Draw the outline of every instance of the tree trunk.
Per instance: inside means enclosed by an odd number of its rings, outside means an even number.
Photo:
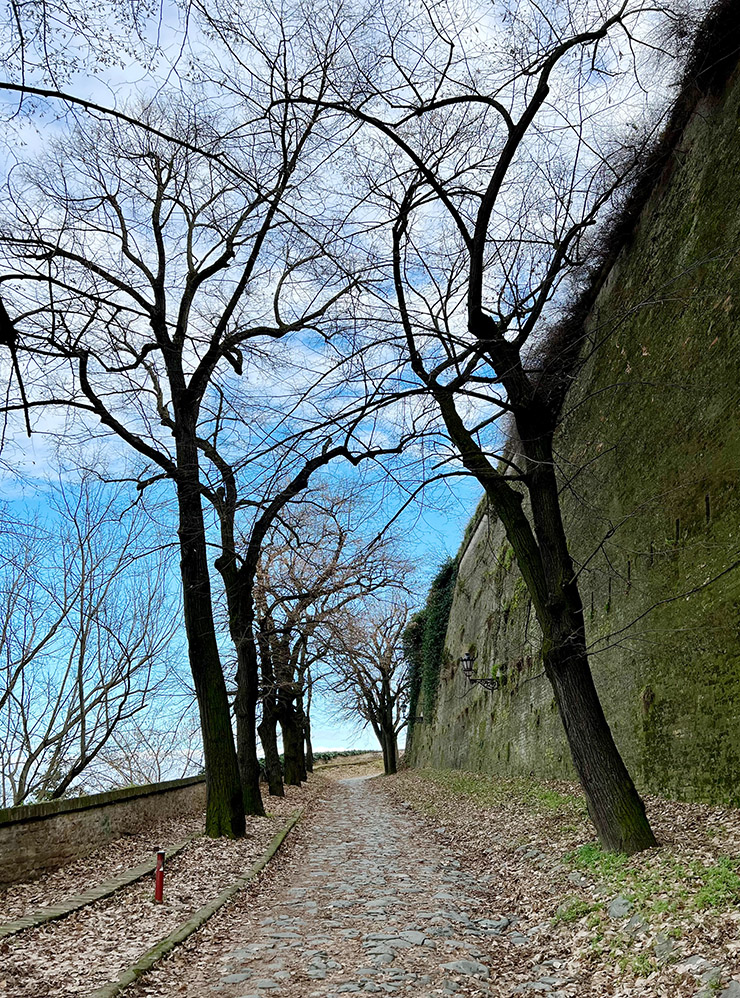
[[[222,516],[222,554],[215,563],[222,576],[227,599],[230,633],[237,654],[236,693],[234,700],[234,713],[236,718],[237,754],[245,814],[265,816],[259,783],[260,767],[257,752],[256,714],[259,697],[259,668],[257,650],[253,633],[254,613],[251,578],[237,569],[233,538],[233,518]]]
[[[303,691],[296,698],[294,707],[296,720],[301,732],[302,742],[301,754],[304,773],[304,780],[307,779],[308,773],[313,771],[313,763],[311,758],[310,764],[308,758],[310,746],[310,726],[308,722],[304,708],[304,704]],[[298,684],[302,690],[302,678],[299,672]]]
[[[596,691],[588,660],[582,602],[563,526],[550,435],[541,433],[523,442],[531,470],[528,483],[535,531],[541,556],[548,597],[546,603],[537,608],[543,632],[543,654],[545,670],[552,685],[576,770],[585,794],[588,810],[604,849],[630,854],[657,845],[644,806],[615,743]]]
[[[306,667],[299,675],[302,690],[305,690],[305,700],[303,694],[301,695],[300,702],[305,745],[305,760],[307,772],[311,774],[314,770],[314,761],[311,732],[311,725],[310,716],[313,687],[313,682],[310,668]]]
[[[276,705],[273,696],[268,693],[263,697],[262,720],[258,728],[259,737],[264,751],[266,772],[269,791],[270,796],[285,797],[281,762],[279,756],[277,738],[277,723],[278,719]]]
[[[307,715],[304,720],[305,759],[306,767],[308,773],[313,773],[314,769],[314,761],[311,734],[311,727],[310,720]]]
[[[606,850],[630,854],[658,845],[646,816],[645,808],[615,744],[596,691],[585,650],[585,643],[574,642],[570,636],[574,632],[568,629],[568,637],[555,643],[545,643],[545,670],[551,682],[577,774],[583,787],[590,816],[602,845]]]
[[[397,745],[395,733],[391,727],[388,732],[387,736],[388,750],[388,767],[386,771],[387,776],[397,773]]]
[[[389,727],[385,720],[381,729],[381,738],[380,738],[383,755],[384,771],[385,775],[391,775],[397,773],[397,752],[396,737],[392,725]]]
[[[234,703],[237,726],[237,751],[245,813],[250,815],[265,816],[265,812],[259,785],[260,769],[257,751],[257,739],[256,720],[259,695],[258,668],[256,650],[250,624],[249,628],[239,627],[242,638],[237,643],[238,666],[237,671],[237,692]]]
[[[298,786],[308,778],[305,766],[303,729],[300,723],[290,698],[284,694],[280,694],[280,723],[283,736],[284,764],[284,776],[286,784]]]
[[[588,661],[582,603],[563,524],[552,446],[557,417],[521,386],[527,383],[517,357],[506,355],[497,369],[515,406],[516,423],[526,464],[525,480],[532,510],[532,524],[522,508],[523,494],[512,487],[490,463],[463,424],[448,394],[436,396],[450,435],[458,447],[465,467],[479,479],[503,524],[533,603],[543,634],[543,652],[546,674],[551,682],[575,766],[600,842],[605,849],[633,853],[657,844],[640,797],[617,749],[596,692]]]
[[[227,693],[215,634],[204,524],[198,481],[189,477],[178,481],[179,532],[184,613],[189,659],[198,703],[203,742],[206,777],[206,834],[212,837],[239,837],[245,834],[244,810]],[[179,467],[197,468],[197,453],[193,444],[191,454],[178,454]],[[181,440],[178,450],[188,450]]]
[[[270,796],[285,797],[282,767],[279,755],[277,737],[277,727],[279,711],[276,699],[275,682],[269,639],[261,627],[257,633],[257,643],[259,648],[262,685],[262,720],[258,730],[265,756],[265,766]]]
[[[385,731],[381,730],[380,735],[380,746],[383,751],[383,771],[387,776],[389,772],[390,759],[388,757],[388,740]]]

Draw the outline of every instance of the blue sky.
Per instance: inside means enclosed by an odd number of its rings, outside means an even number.
[[[409,507],[399,521],[400,531],[404,538],[407,553],[419,565],[414,581],[417,595],[416,606],[422,604],[431,581],[443,561],[457,551],[466,525],[478,501],[481,489],[471,479],[457,478],[437,490],[428,502],[421,501]],[[48,440],[42,433],[28,440],[23,433],[18,432],[11,439],[5,454],[7,465],[24,476],[21,481],[11,472],[0,473],[0,494],[12,519],[26,520],[38,515],[46,519],[54,515],[49,505],[48,488],[56,477],[54,469],[56,462]],[[314,699],[312,724],[315,751],[351,748],[379,748],[372,730],[339,718],[329,702],[319,694]],[[184,631],[181,627],[173,643],[172,654],[186,661]],[[383,518],[393,506],[386,503],[385,514],[377,514],[370,526],[373,531],[383,529]],[[173,564],[171,587],[177,591],[180,581]],[[224,645],[224,662],[228,661],[230,649],[228,640]],[[170,503],[165,502],[158,510],[164,511]]]

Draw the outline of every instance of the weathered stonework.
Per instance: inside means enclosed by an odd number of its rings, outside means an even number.
[[[592,352],[567,398],[557,442],[566,526],[580,575],[594,675],[615,738],[640,788],[680,798],[740,804],[740,325],[740,75],[736,71],[722,99],[703,100],[674,152],[671,169],[646,205],[632,239],[613,268],[589,321],[587,350]],[[568,750],[548,682],[540,676],[538,631],[525,589],[500,525],[485,517],[462,555],[434,721],[414,729],[412,763],[554,777],[572,776]],[[472,648],[480,675],[502,675],[507,682],[498,693],[467,687],[456,660]]]
[[[155,820],[194,813],[205,808],[205,777],[195,777],[64,800],[52,801],[0,810],[0,885],[30,879],[89,853],[110,839],[138,831]]]

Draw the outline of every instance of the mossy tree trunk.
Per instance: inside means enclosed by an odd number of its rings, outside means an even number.
[[[190,470],[178,478],[179,534],[184,614],[190,664],[198,703],[203,741],[207,794],[205,833],[212,837],[239,837],[245,834],[244,810],[227,693],[215,633],[205,532],[197,471],[197,453],[194,440],[188,441],[182,434],[178,446],[179,466]]]
[[[569,552],[563,523],[552,446],[557,414],[530,392],[518,358],[506,345],[500,347],[505,373],[502,377],[511,398],[525,400],[514,408],[522,451],[518,458],[525,466],[524,482],[531,507],[531,522],[523,508],[524,492],[508,483],[463,423],[450,392],[434,391],[451,437],[459,449],[465,467],[479,479],[503,525],[531,597],[543,635],[544,664],[565,730],[573,761],[586,798],[588,810],[603,848],[630,854],[657,845],[645,808],[615,743],[594,684],[587,655],[583,611],[576,573]]]

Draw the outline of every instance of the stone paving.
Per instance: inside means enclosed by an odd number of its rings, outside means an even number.
[[[435,995],[484,995],[501,992],[502,981],[496,979],[496,956],[505,948],[526,946],[530,939],[517,929],[516,913],[496,911],[490,887],[494,875],[477,876],[463,870],[454,853],[419,837],[419,826],[389,804],[361,779],[344,781],[329,788],[311,819],[300,863],[293,866],[294,877],[278,887],[268,913],[251,926],[244,944],[225,953],[213,979],[212,994],[225,998],[268,998],[272,995],[302,998],[329,998],[352,993],[401,994],[406,998]],[[566,979],[558,975],[558,967],[542,964],[527,984],[512,985],[511,992],[558,994]]]

